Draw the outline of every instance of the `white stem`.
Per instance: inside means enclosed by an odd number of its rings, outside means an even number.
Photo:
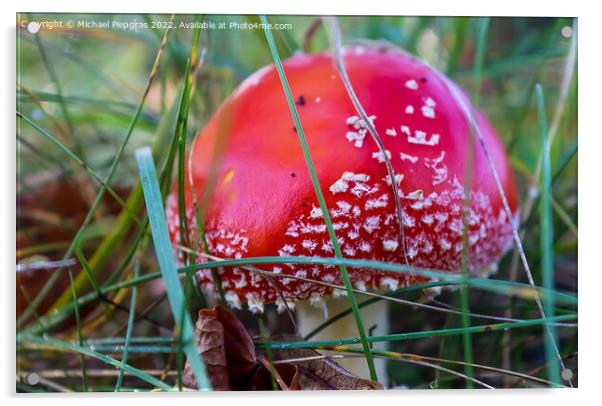
[[[306,301],[297,302],[295,308],[298,328],[301,334],[305,335],[321,324],[328,318],[348,309],[350,305],[346,297],[332,299],[325,299],[324,304],[325,308],[311,305]],[[389,319],[388,302],[384,300],[359,309],[367,334],[374,336],[389,334]],[[343,338],[359,337],[356,324],[352,314],[350,314],[332,324],[311,338],[311,340],[337,340]],[[362,356],[335,360],[339,365],[361,378],[371,379],[366,361]],[[386,360],[381,358],[374,358],[375,366],[379,382],[386,386],[388,381],[386,367]],[[388,348],[385,342],[372,344],[373,349],[385,350]],[[361,348],[361,343],[356,346]]]

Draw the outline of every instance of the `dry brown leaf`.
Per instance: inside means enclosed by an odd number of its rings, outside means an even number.
[[[257,366],[257,359],[254,344],[243,324],[229,311],[225,308],[219,305],[214,307],[218,317],[224,328],[224,342],[229,370],[230,378],[237,387],[243,384],[248,376]]]
[[[195,329],[195,341],[196,347],[206,366],[213,390],[272,390],[272,369],[269,364],[263,365],[257,358],[253,341],[242,324],[233,314],[223,307],[218,305],[211,309],[200,309]],[[287,365],[277,365],[274,372],[279,387],[284,390],[299,389],[297,371],[295,366]],[[197,388],[197,384],[188,361],[187,360],[183,377],[183,383],[188,387]]]
[[[230,390],[227,358],[224,343],[224,329],[222,324],[218,319],[218,315],[216,309],[202,309],[199,314],[195,330],[195,341],[196,347],[203,359],[213,389],[218,390]],[[183,383],[187,386],[196,388],[197,385],[188,360],[185,366],[183,377]]]
[[[320,356],[320,353],[312,349],[284,349],[280,350],[273,350],[272,354],[275,360],[288,360],[309,358],[304,361],[294,361],[297,367],[300,375],[300,385],[302,390],[373,390],[384,389],[383,385],[377,382],[360,378],[343,368],[331,359],[327,358],[311,359]],[[279,335],[276,339],[283,341],[302,341],[300,337],[292,335]]]
[[[253,341],[242,324],[230,311],[219,305],[211,309],[201,309],[195,330],[195,344],[206,366],[213,390],[273,390],[273,380],[281,390],[350,390],[383,389],[382,385],[376,382],[359,378],[327,358],[298,361],[291,363],[284,362],[272,365],[264,355],[257,356]],[[315,357],[320,355],[317,351],[309,349],[287,349],[285,350],[273,350],[271,354],[274,360],[283,360]],[[187,360],[184,372],[183,381],[186,386],[193,388],[197,387],[190,365]],[[273,339],[285,341],[300,341],[299,336],[283,335]]]

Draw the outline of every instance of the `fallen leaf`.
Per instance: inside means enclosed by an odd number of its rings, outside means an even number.
[[[243,325],[230,311],[219,305],[211,309],[200,309],[195,329],[195,341],[196,347],[206,366],[213,390],[274,390],[274,381],[280,390],[349,390],[384,389],[380,383],[359,378],[328,358],[316,358],[322,355],[316,351],[309,349],[272,350],[271,355],[274,361],[294,360],[294,362],[279,362],[272,365],[265,355],[256,353],[254,343]],[[187,360],[182,383],[191,388],[198,388]],[[302,340],[296,335],[280,335],[272,338],[281,341],[297,341]]]
[[[384,389],[383,385],[378,382],[360,378],[343,368],[330,358],[319,358],[322,354],[312,349],[280,349],[271,351],[275,360],[288,360],[307,359],[302,361],[295,361],[294,363],[298,368],[300,376],[300,385],[302,390],[373,390]],[[302,338],[294,335],[279,335],[273,340],[284,341],[302,341]]]
[[[276,380],[280,389],[287,390],[299,389],[299,379],[296,368],[292,365],[278,365],[271,368],[269,364],[264,365],[257,358],[253,341],[242,324],[233,314],[219,304],[212,309],[200,309],[195,329],[195,345],[205,364],[213,390],[272,390],[272,374],[278,376]],[[188,387],[197,388],[197,384],[188,361],[184,368],[183,383]]]
[[[224,343],[230,375],[230,379],[238,386],[243,385],[246,377],[257,367],[257,359],[254,344],[245,327],[233,314],[225,308],[219,305],[214,308],[217,314],[219,322],[224,326]]]
[[[195,333],[195,341],[196,347],[202,357],[213,389],[218,390],[230,390],[227,358],[224,343],[224,329],[222,324],[218,319],[218,315],[216,309],[204,309],[199,312],[199,317],[196,324]],[[183,383],[187,386],[196,388],[197,384],[188,361],[185,366],[183,377]]]

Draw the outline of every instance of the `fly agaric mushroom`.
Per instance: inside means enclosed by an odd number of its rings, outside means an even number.
[[[462,92],[441,74],[410,56],[390,48],[362,47],[345,48],[343,57],[351,84],[382,141],[385,151],[379,150],[364,122],[358,115],[337,72],[331,53],[296,54],[282,64],[295,99],[312,158],[344,257],[402,263],[453,272],[460,271],[463,246],[464,177],[471,129],[467,115],[458,101],[458,94],[473,114],[515,219],[518,211],[515,185],[504,147],[486,118],[474,110]],[[208,252],[220,258],[268,256],[334,256],[332,246],[275,66],[262,68],[243,82],[200,132],[190,152],[186,205],[193,243],[201,247],[193,211],[193,197],[200,200],[206,186],[212,188],[203,224]],[[298,325],[303,334],[324,320],[321,310],[308,306],[349,307],[345,299],[334,300],[347,292],[311,282],[307,279],[342,285],[340,270],[332,266],[285,264],[262,267],[279,277],[272,277],[272,283],[248,269],[225,268],[218,272],[228,305],[239,309],[244,302],[252,312],[262,312],[265,303],[276,303],[280,309],[297,303]],[[477,143],[474,150],[469,212],[467,216],[470,271],[475,273],[497,262],[512,243],[512,219],[507,218],[500,194],[483,151]],[[425,280],[408,274],[349,268],[349,276],[355,288],[361,291],[388,291]],[[361,309],[367,327],[378,325],[375,334],[387,334],[388,314],[385,302]],[[358,336],[352,318],[335,323],[319,337],[337,338]],[[399,191],[403,223],[403,242],[400,237],[393,191],[384,156],[390,160]],[[179,241],[177,193],[173,192],[168,199],[167,210],[172,240]],[[199,271],[200,282],[213,288],[211,270]],[[219,161],[217,171],[211,167]]]

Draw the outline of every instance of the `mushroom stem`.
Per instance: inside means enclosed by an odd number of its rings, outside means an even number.
[[[299,332],[304,336],[310,332],[329,318],[349,309],[349,301],[345,297],[325,299],[323,308],[312,305],[307,301],[301,301],[296,304],[295,309]],[[360,312],[368,335],[375,336],[389,334],[389,314],[388,303],[385,299],[376,303],[360,308]],[[343,338],[350,338],[359,336],[353,315],[349,314],[325,328],[310,339],[313,340],[337,340]],[[362,357],[350,357],[336,360],[337,363],[350,372],[362,378],[371,379],[366,360]],[[386,360],[381,358],[374,358],[375,366],[379,382],[386,386],[388,381],[386,367]],[[382,350],[386,350],[386,343],[374,343],[371,348]],[[361,349],[361,344],[356,345]]]

